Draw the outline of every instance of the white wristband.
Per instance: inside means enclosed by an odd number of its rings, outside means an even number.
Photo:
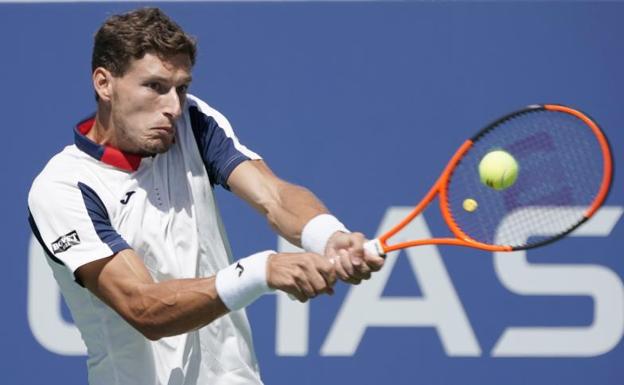
[[[219,271],[216,275],[216,289],[221,299],[228,309],[232,311],[241,309],[245,307],[262,295],[271,291],[267,282],[267,261],[269,256],[276,253],[274,250],[266,250],[241,259],[235,263]]]
[[[303,228],[301,237],[303,249],[309,252],[313,252],[324,256],[326,246],[329,239],[336,231],[349,232],[343,224],[335,217],[329,214],[321,214],[311,219]]]

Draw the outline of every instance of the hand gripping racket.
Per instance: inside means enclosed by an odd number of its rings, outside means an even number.
[[[509,114],[490,124],[461,145],[429,192],[407,217],[384,234],[366,243],[365,249],[383,256],[392,251],[419,245],[438,244],[464,246],[490,251],[511,251],[539,247],[562,238],[590,218],[604,201],[609,191],[612,177],[612,157],[607,139],[597,124],[582,112],[565,106],[548,104],[529,106],[519,111]],[[413,240],[389,245],[389,240],[425,209],[438,196],[439,206],[443,217],[454,237]],[[517,179],[509,188],[497,190],[481,182],[479,164],[485,155],[496,150],[503,150],[514,158],[518,166]]]

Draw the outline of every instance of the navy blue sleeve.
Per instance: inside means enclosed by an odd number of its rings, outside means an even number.
[[[233,170],[242,162],[250,159],[249,157],[237,149],[233,138],[229,137],[223,129],[221,128],[213,117],[204,114],[196,107],[194,106],[189,108],[190,118],[193,133],[203,161],[209,176],[211,183],[220,185],[229,190],[226,182]]]
[[[108,213],[104,204],[99,197],[96,192],[87,185],[79,181],[78,186],[82,194],[86,209],[96,232],[101,241],[107,244],[114,253],[130,248],[126,241],[121,236],[113,227],[110,221]]]

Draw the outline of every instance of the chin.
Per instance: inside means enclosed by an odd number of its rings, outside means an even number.
[[[150,143],[144,147],[142,151],[144,156],[150,156],[167,152],[173,145],[173,141],[155,141],[152,143]]]

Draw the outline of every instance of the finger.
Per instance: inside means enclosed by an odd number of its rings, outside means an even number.
[[[347,276],[346,278],[342,278],[342,276],[340,279],[345,282],[350,284],[357,285],[361,282],[361,278],[359,278],[355,276]]]
[[[298,301],[303,303],[307,301],[308,299],[304,294],[299,288],[295,286],[294,288],[290,289],[286,292],[291,300],[298,300]]]
[[[349,252],[354,260],[359,260],[360,262],[364,261],[365,256],[364,251],[364,245],[365,239],[363,233],[352,233],[350,238],[351,244],[349,248]]]
[[[373,273],[370,272],[362,274],[362,278],[360,279],[365,280],[369,280],[371,278],[372,274]]]
[[[385,263],[385,259],[381,257],[377,256],[373,256],[367,253],[365,255],[365,262],[369,268],[373,271],[377,271],[381,269]]]
[[[360,273],[356,272],[353,265],[351,264],[351,260],[347,252],[343,250],[343,252],[337,264],[340,268],[337,267],[337,271],[341,271],[345,271],[346,276],[339,276],[342,280],[348,283],[356,285],[361,282]]]
[[[360,265],[354,265],[354,259],[350,257],[345,257],[343,265],[350,271],[349,277],[358,281],[360,281],[366,277],[370,275],[370,268],[364,263],[360,262]]]
[[[306,279],[306,280],[302,281],[299,283],[299,287],[303,294],[307,299],[315,298],[318,294],[311,283]]]
[[[302,293],[295,296],[295,297],[299,302],[303,303],[307,302],[309,298],[307,297]]]
[[[309,272],[311,270],[309,265],[311,264],[310,260],[306,260],[304,264],[301,266],[301,270],[296,273],[294,277],[297,288],[301,291],[304,296],[308,298],[314,298],[318,294],[315,290],[313,286],[310,281]]]
[[[367,264],[366,263],[362,263],[360,264],[355,266],[355,270],[356,270],[358,274],[355,274],[356,276],[361,277],[370,276],[371,270]]]
[[[349,279],[349,275],[343,265],[344,261],[343,263],[341,256],[336,256],[335,268],[337,276],[342,280],[345,281]]]
[[[332,263],[325,268],[325,269],[321,271],[322,275],[325,280],[328,287],[331,291],[332,288],[335,284],[337,279],[336,264],[335,260],[331,260]]]
[[[350,284],[356,285],[360,284],[362,279],[358,277],[354,276],[350,276],[345,282],[349,283]]]
[[[349,256],[349,253],[345,250],[341,250],[339,253],[339,258],[336,265],[336,269],[339,274],[340,279],[348,283],[357,285],[361,282],[361,278],[358,277],[359,273],[356,272]],[[344,274],[341,273],[344,271]]]
[[[366,240],[364,234],[357,232],[356,233],[352,233],[352,246],[354,249],[358,249],[363,250],[363,246]]]
[[[321,282],[315,282],[316,285],[319,285],[322,283],[322,287],[319,286],[315,286],[315,289],[319,292],[325,292],[332,296],[334,292],[333,287],[335,285],[337,278],[337,271],[339,262],[338,262],[333,258],[328,259],[319,255],[315,260],[317,264],[316,270],[312,272],[314,277],[315,275],[314,273],[318,274],[324,280]]]
[[[331,273],[323,271],[325,269],[319,266],[318,270],[310,272],[309,279],[310,284],[313,288],[316,294],[318,294],[331,291],[332,284],[330,282],[332,278]],[[333,275],[333,279],[335,282],[335,272]]]
[[[370,268],[367,264],[367,262],[364,257],[364,255],[362,252],[361,254],[354,250],[349,250],[350,258],[350,262],[354,268],[355,272],[364,273],[369,272]]]
[[[349,254],[348,251],[344,250],[340,250],[339,253],[339,262],[346,273],[348,277],[352,277],[355,273],[355,270],[353,265]]]

